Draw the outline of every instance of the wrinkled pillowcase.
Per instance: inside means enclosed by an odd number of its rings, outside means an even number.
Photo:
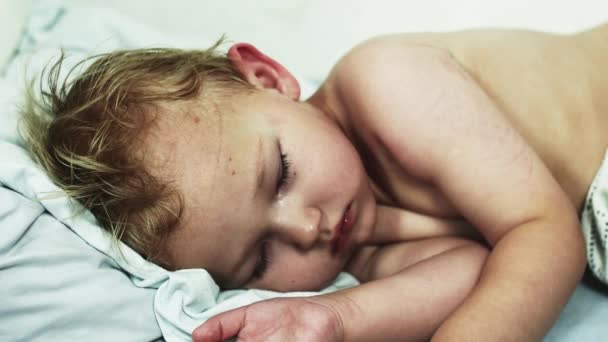
[[[0,30],[0,73],[3,73],[6,64],[12,55],[23,30],[30,12],[31,6],[31,1],[27,0],[0,0],[0,22],[2,26],[2,30]]]

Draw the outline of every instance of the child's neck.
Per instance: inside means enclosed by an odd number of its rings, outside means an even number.
[[[315,107],[321,111],[333,122],[337,125],[340,129],[352,142],[354,133],[351,118],[335,90],[331,77],[324,81],[315,93],[308,99],[305,102]]]

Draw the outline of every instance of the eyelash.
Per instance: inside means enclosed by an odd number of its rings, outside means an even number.
[[[261,245],[261,250],[258,263],[257,263],[253,273],[253,279],[257,279],[261,278],[264,274],[269,264],[268,241],[263,241]]]
[[[269,242],[267,240],[262,242],[261,247],[260,256],[253,273],[253,278],[256,279],[262,278],[270,262],[268,250],[268,246]],[[278,180],[277,187],[277,191],[279,190],[287,184],[290,178],[289,173],[291,164],[287,154],[281,152],[280,155],[281,166],[280,170],[281,170],[280,176]]]
[[[288,183],[290,177],[289,173],[291,164],[289,160],[288,155],[285,153],[280,153],[281,165],[281,172],[277,185],[277,191],[281,189],[283,187]]]

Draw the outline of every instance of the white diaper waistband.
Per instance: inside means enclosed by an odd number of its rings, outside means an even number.
[[[589,267],[595,276],[604,283],[608,285],[608,255],[607,251],[608,241],[608,152],[607,152],[597,173],[588,191],[581,217],[582,228],[587,249],[587,259]]]

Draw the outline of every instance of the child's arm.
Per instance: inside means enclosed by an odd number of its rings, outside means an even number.
[[[239,341],[263,342],[305,341],[317,342],[342,341],[427,341],[445,318],[467,295],[475,284],[488,252],[486,248],[473,241],[450,237],[443,237],[396,244],[376,249],[362,273],[368,282],[353,288],[324,295],[304,298],[277,298],[260,302],[215,316],[193,331],[194,342],[219,342],[238,336]]]
[[[461,219],[454,219],[438,218],[404,209],[381,205],[377,205],[377,210],[376,221],[373,234],[370,238],[368,243],[376,245],[387,243],[402,242],[448,236],[461,237],[483,242],[483,237],[467,222]]]
[[[491,100],[447,52],[429,47],[407,45],[396,41],[376,40],[358,47],[336,67],[336,84],[345,107],[360,116],[361,124],[369,128],[385,149],[391,152],[408,174],[424,179],[441,190],[469,222],[475,226],[493,248],[478,285],[471,295],[442,325],[433,338],[438,341],[538,341],[552,325],[571,294],[584,269],[584,246],[575,209],[541,160],[509,123]],[[358,328],[345,325],[346,330]]]

